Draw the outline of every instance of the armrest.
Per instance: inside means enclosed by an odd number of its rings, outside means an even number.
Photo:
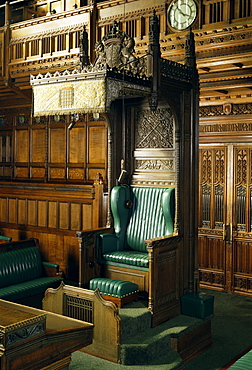
[[[111,233],[113,232],[113,228],[107,227],[102,227],[104,228],[89,229],[84,231],[80,231],[76,232],[77,237],[80,239],[86,239],[91,238],[102,233]]]
[[[63,272],[59,270],[59,265],[57,264],[44,261],[42,261],[43,271],[45,276],[57,277],[61,277],[63,276]]]
[[[101,245],[101,241],[100,236],[101,234],[106,235],[113,235],[111,234],[114,230],[115,229],[108,227],[104,227],[106,228],[99,228],[76,232],[77,237],[78,237],[80,249],[80,253],[83,253],[83,250],[88,247],[95,248],[95,252],[96,256],[97,259],[101,259],[103,251]]]
[[[152,250],[158,248],[165,248],[168,246],[176,245],[181,242],[183,236],[179,235],[169,234],[171,235],[167,235],[154,238],[145,240],[147,250]]]

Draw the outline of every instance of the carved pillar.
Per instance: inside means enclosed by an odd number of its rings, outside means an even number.
[[[95,51],[95,46],[97,34],[97,27],[96,23],[97,17],[97,10],[96,1],[94,0],[89,0],[88,3],[90,7],[89,14],[89,27],[88,31],[89,45],[89,49],[90,63],[94,63],[95,58],[95,54],[94,49]]]
[[[175,174],[176,178],[175,183],[175,211],[174,230],[174,234],[178,234],[180,230],[179,217],[179,199],[180,195],[179,190],[180,186],[180,170],[179,172],[181,156],[180,155],[180,143],[181,135],[180,131],[176,130],[175,135]]]
[[[148,75],[152,76],[152,91],[151,95],[149,99],[150,108],[152,111],[156,109],[158,104],[158,91],[160,84],[160,57],[161,57],[159,41],[159,30],[158,19],[154,9],[154,13],[150,20],[149,45],[148,52],[149,53],[148,60],[148,65],[147,67],[148,71]]]
[[[6,1],[5,6],[5,16],[4,35],[2,53],[3,53],[2,58],[3,63],[2,68],[2,74],[6,84],[8,84],[9,73],[8,72],[8,68],[10,56],[10,28],[11,8],[8,1]]]
[[[190,191],[189,195],[191,203],[190,213],[189,238],[189,251],[191,267],[189,273],[190,274],[189,281],[189,285],[191,282],[190,290],[193,291],[198,292],[199,286],[198,263],[198,211],[198,176],[199,172],[198,165],[198,153],[199,139],[198,141],[199,134],[198,130],[199,124],[199,80],[196,65],[194,35],[191,30],[186,36],[186,51],[185,64],[193,69],[192,78],[192,88],[190,96],[190,110],[191,114],[190,125],[190,174],[189,182],[190,186]]]
[[[107,218],[107,222],[106,226],[109,227],[111,227],[111,219],[110,202],[111,182],[112,176],[112,170],[111,172],[112,164],[112,148],[113,136],[111,130],[111,126],[112,125],[108,124],[108,175],[107,173],[108,181],[108,209]]]

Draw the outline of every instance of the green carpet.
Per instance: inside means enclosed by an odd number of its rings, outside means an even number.
[[[215,296],[215,302],[214,317],[212,320],[212,326],[213,346],[192,360],[184,366],[185,370],[218,370],[237,355],[252,345],[252,332],[251,328],[252,322],[252,298],[212,291],[204,291]],[[161,370],[180,369],[183,364],[176,352],[172,351],[167,355],[164,348],[164,356],[160,356],[158,360],[154,364],[129,366],[117,364],[92,356],[83,353],[79,351],[73,353],[69,370],[80,370],[84,369],[93,370],[121,370],[125,369],[132,370],[157,370]]]

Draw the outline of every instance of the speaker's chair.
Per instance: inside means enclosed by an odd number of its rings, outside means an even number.
[[[139,290],[147,293],[149,297],[149,308],[155,317],[154,325],[180,313],[179,302],[179,280],[178,276],[179,266],[179,252],[180,238],[174,235],[175,193],[175,188],[142,187],[121,185],[113,188],[111,192],[111,209],[114,223],[112,233],[102,233],[97,238],[97,260],[101,267],[101,276],[112,279],[131,281],[139,286]]]

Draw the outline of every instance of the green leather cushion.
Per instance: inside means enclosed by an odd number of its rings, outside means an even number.
[[[119,298],[122,298],[131,294],[138,292],[138,285],[134,283],[127,281],[116,280],[112,279],[102,278],[95,278],[90,281],[89,289],[94,290],[98,288],[101,294],[107,295]]]
[[[148,262],[149,262],[148,258],[148,254],[147,252],[129,251],[117,251],[115,252],[108,252],[103,254],[103,259],[106,261],[131,265],[148,268]]]
[[[48,287],[57,288],[60,284],[63,279],[59,277],[42,277],[39,278],[13,285],[6,287],[0,288],[0,299],[12,301],[17,301],[21,299],[24,299],[28,297],[43,294]]]
[[[42,265],[40,253],[37,247],[30,247],[21,249],[4,252],[0,254],[0,288],[8,286],[26,281],[35,279],[42,276]]]

